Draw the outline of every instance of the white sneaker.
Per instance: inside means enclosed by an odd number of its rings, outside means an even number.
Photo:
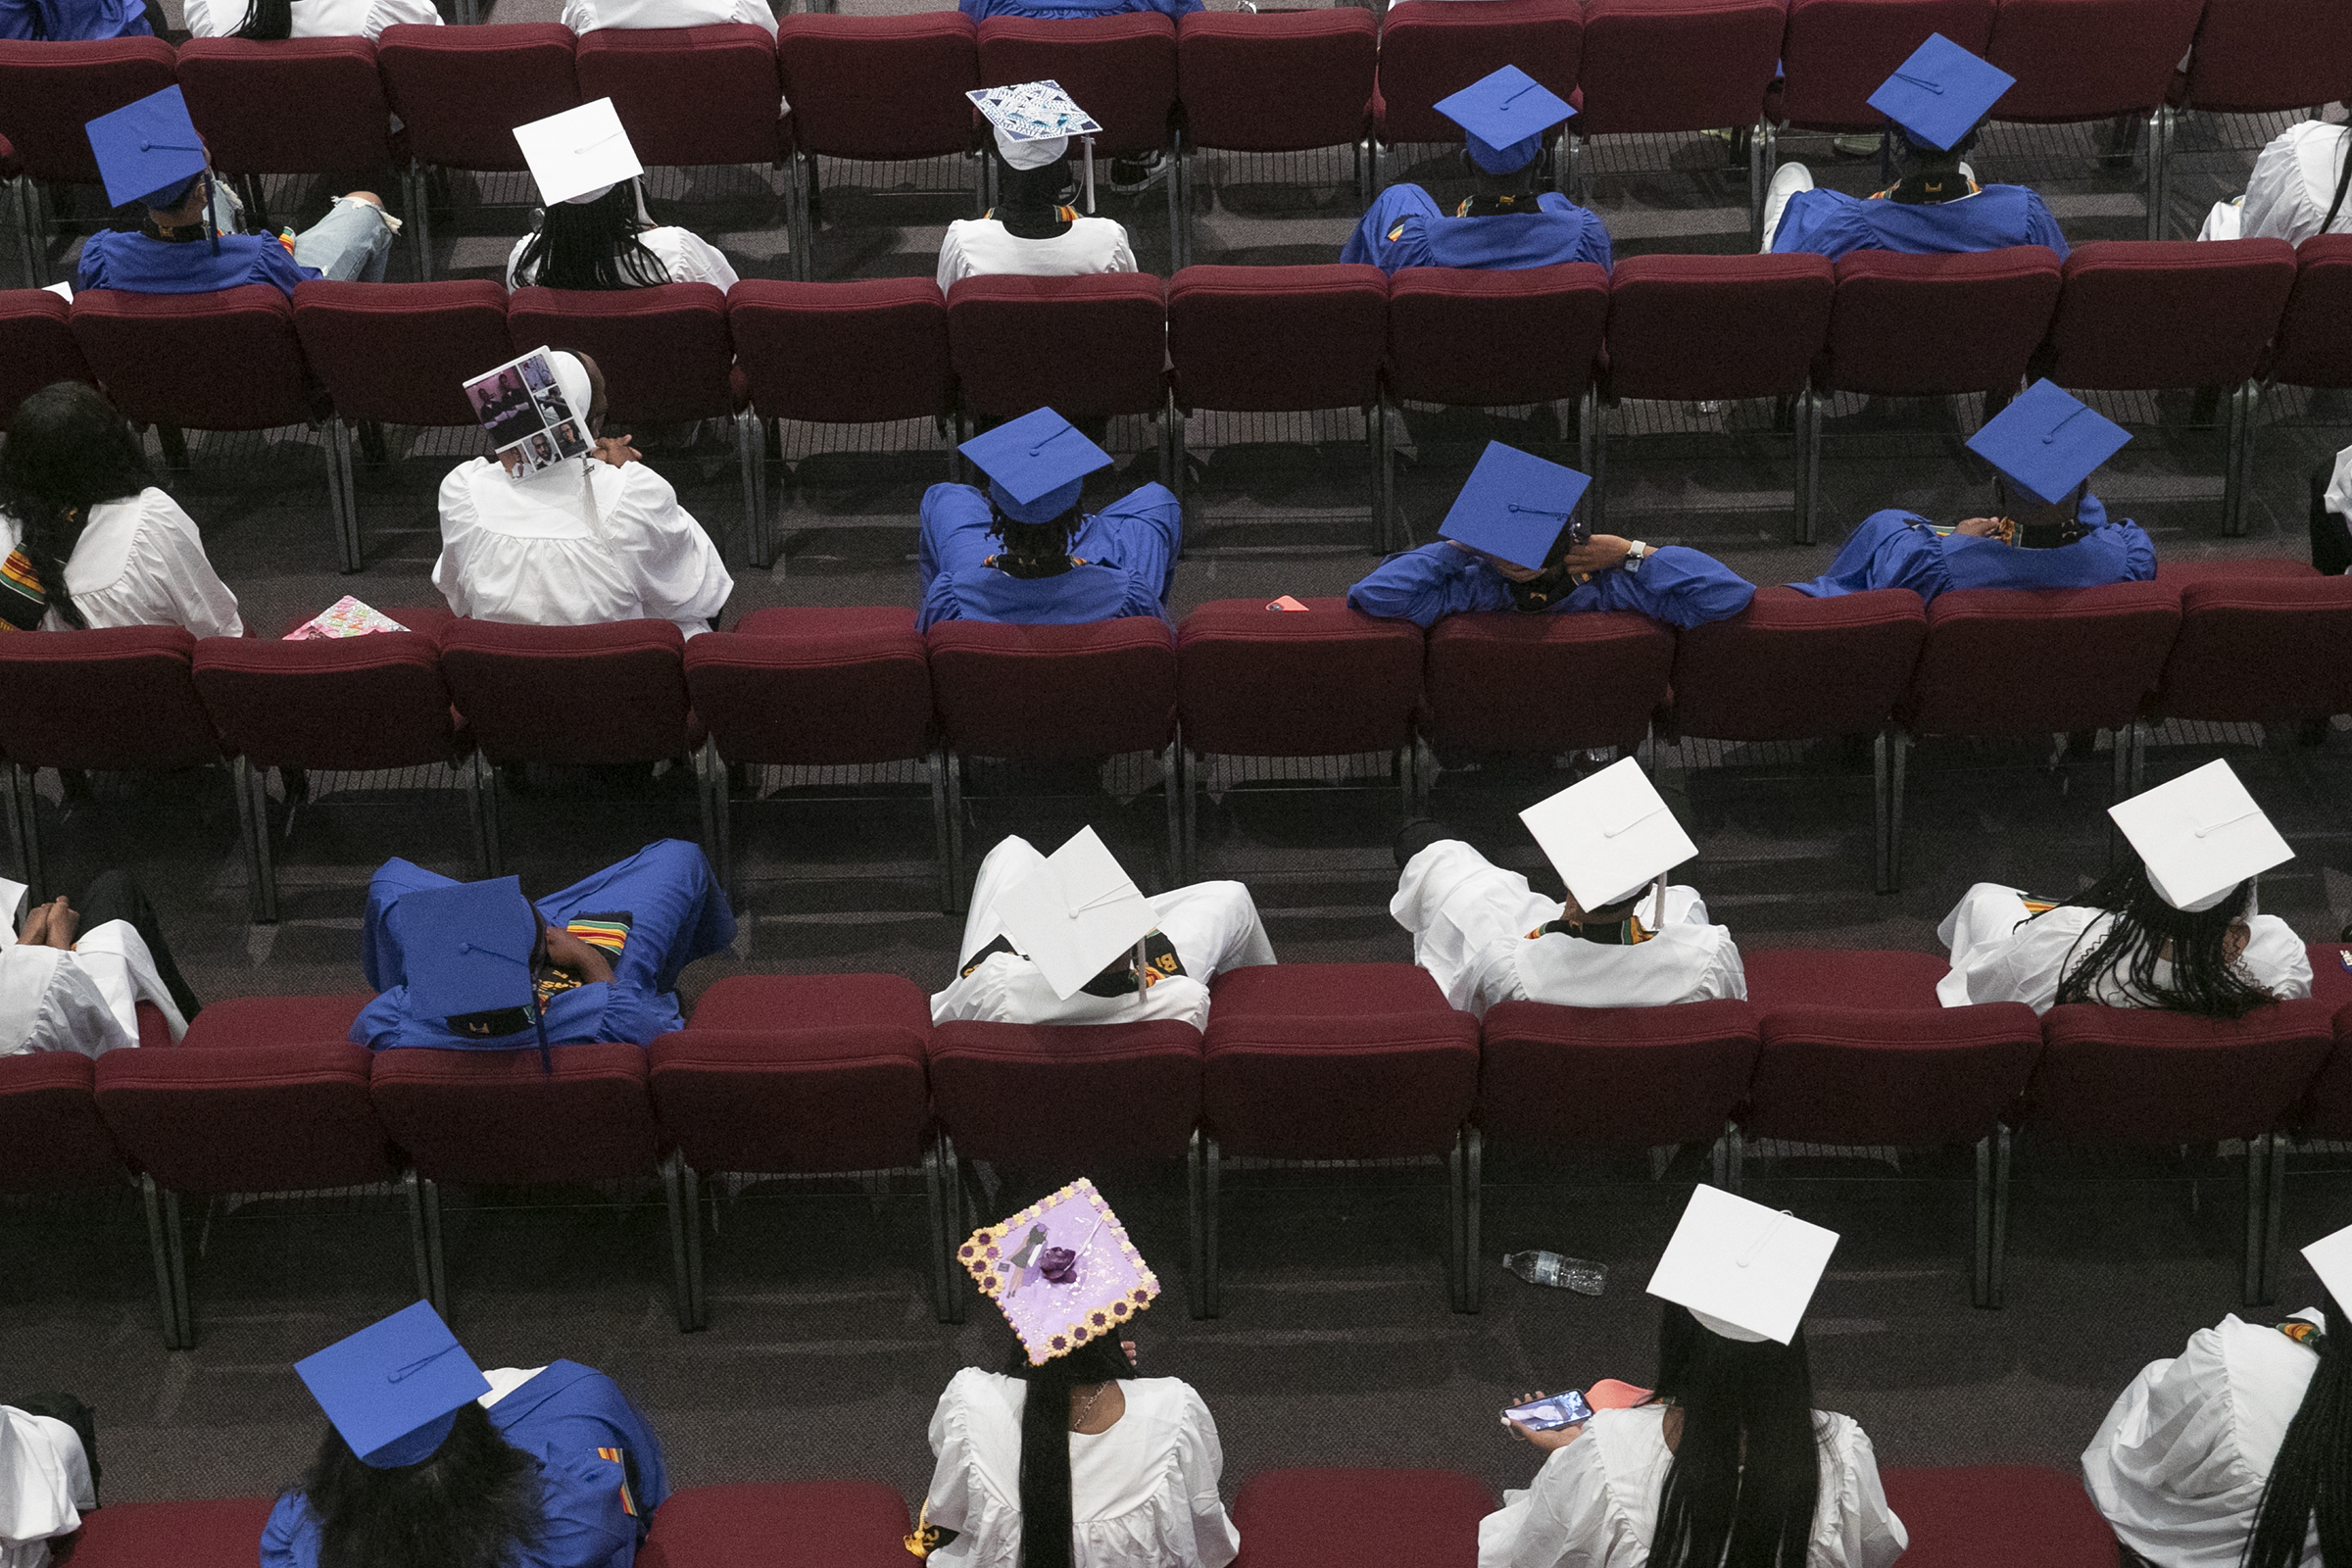
[[[1976,182],[1976,176],[1972,167],[1967,162],[1962,162],[1957,166],[1959,172],[1966,180],[1973,184]]]
[[[1799,163],[1782,165],[1776,172],[1767,189],[1763,219],[1762,250],[1770,252],[1787,204],[1797,192],[1814,189],[1814,182],[1807,167]]]

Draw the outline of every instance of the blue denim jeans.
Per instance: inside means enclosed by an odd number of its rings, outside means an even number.
[[[293,257],[303,267],[315,269],[329,280],[380,282],[385,278],[395,232],[384,212],[373,205],[345,196],[337,198],[327,216],[295,237]]]

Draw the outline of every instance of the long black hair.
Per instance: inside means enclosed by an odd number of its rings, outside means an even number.
[[[2231,928],[2242,919],[2252,904],[2252,883],[2241,884],[2213,908],[2192,912],[2175,908],[2157,893],[2139,857],[2126,848],[2126,860],[2105,877],[2060,906],[2106,910],[2117,916],[2087,951],[2079,939],[2063,967],[2055,999],[2060,1004],[2098,1003],[2101,981],[2110,977],[2134,1005],[2233,1019],[2278,999],[2251,980],[2228,951]],[[2158,984],[2155,967],[2169,946],[2170,981]]]
[[[10,425],[5,449],[0,449],[0,507],[20,523],[21,547],[40,581],[48,605],[70,627],[84,628],[88,623],[67,590],[65,569],[94,505],[138,495],[150,478],[139,444],[117,410],[96,388],[74,380],[45,386],[24,398]]]
[[[517,1544],[537,1542],[547,1525],[538,1468],[530,1457],[506,1442],[477,1402],[461,1406],[451,1432],[430,1457],[413,1465],[380,1469],[367,1465],[330,1427],[302,1485],[306,1504],[320,1530],[318,1568],[506,1568],[515,1555]]]
[[[1804,1568],[1819,1493],[1820,1457],[1806,1347],[1801,1326],[1788,1344],[1738,1342],[1705,1329],[1685,1307],[1668,1303],[1659,1329],[1660,1375],[1652,1399],[1681,1408],[1683,1429],[1662,1492],[1649,1560],[1659,1568]]]
[[[249,0],[243,20],[232,35],[239,38],[268,41],[287,39],[292,34],[292,0]]]
[[[1071,190],[1070,165],[1066,160],[1055,160],[1036,169],[1014,169],[998,149],[991,154],[995,158],[999,200],[992,214],[1016,237],[1051,238],[1066,231],[1068,224],[1061,213],[1064,198]]]
[[[2306,1342],[2318,1352],[2318,1363],[2268,1476],[2241,1562],[2242,1568],[2294,1568],[2304,1560],[2304,1547],[2315,1515],[2323,1568],[2343,1568],[2352,1562],[2352,1337],[2333,1294],[2322,1290],[2325,1331]]]
[[[1119,1342],[1126,1326],[1122,1324],[1041,1365],[1033,1365],[1016,1346],[1007,1372],[1027,1383],[1023,1412],[1019,1487],[1022,1527],[1018,1568],[1071,1568],[1073,1517],[1068,1447],[1073,1386],[1130,1379],[1136,1374]]]
[[[656,285],[673,281],[663,262],[642,242],[636,184],[634,179],[621,181],[593,202],[552,204],[545,209],[538,229],[528,240],[514,267],[516,282],[561,289],[611,290]]]

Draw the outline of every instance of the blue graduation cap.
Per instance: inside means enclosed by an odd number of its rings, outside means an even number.
[[[1051,408],[1042,408],[964,442],[958,450],[989,477],[991,498],[1005,514],[1020,522],[1046,523],[1061,515],[1078,502],[1085,475],[1110,466],[1112,459]]]
[[[431,1456],[450,1433],[458,1410],[489,1392],[491,1386],[431,1305],[421,1300],[296,1363],[296,1371],[339,1434],[363,1462],[379,1469],[416,1464]]]
[[[392,912],[402,953],[409,999],[416,1011],[429,1018],[448,1018],[521,1008],[537,1027],[544,1066],[549,1064],[547,1040],[532,976],[532,957],[541,932],[541,917],[522,893],[517,876],[403,893]]]
[[[1947,151],[1974,129],[2016,79],[1939,33],[1933,33],[1866,101],[1901,127],[1912,142]]]
[[[1474,164],[1492,174],[1509,173],[1524,168],[1540,151],[1544,134],[1576,114],[1574,108],[1515,66],[1506,66],[1432,106],[1465,130],[1467,151]]]
[[[2132,438],[2126,431],[2045,378],[2035,382],[1984,426],[1966,443],[2013,484],[2046,505],[2061,502]]]
[[[1543,569],[1553,560],[1554,548],[1592,479],[1585,473],[1490,441],[1439,530],[1441,536],[1530,569]]]
[[[133,202],[160,209],[175,208],[207,166],[205,152],[177,85],[172,85],[85,123],[85,131],[100,170],[109,203],[118,207]]]

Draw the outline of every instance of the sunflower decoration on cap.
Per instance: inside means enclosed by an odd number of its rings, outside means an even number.
[[[959,1249],[956,1257],[1007,1320],[1033,1365],[1041,1365],[1103,1336],[1114,1336],[1148,1306],[1161,1290],[1156,1277],[1131,1242],[1117,1216],[1089,1180],[1081,1177],[1038,1203],[973,1233]]]

